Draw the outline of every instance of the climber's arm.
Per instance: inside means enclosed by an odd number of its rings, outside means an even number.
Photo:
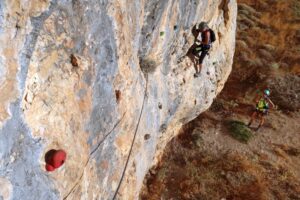
[[[273,108],[276,108],[275,104],[272,102],[270,98],[268,98],[268,101],[271,105],[273,110]]]

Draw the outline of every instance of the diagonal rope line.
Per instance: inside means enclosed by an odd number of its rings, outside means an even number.
[[[138,121],[134,134],[134,135],[131,145],[128,155],[123,172],[122,173],[118,186],[113,197],[113,200],[115,200],[118,193],[123,180],[127,169],[130,158],[132,152],[133,146],[135,142],[136,137],[140,122],[142,114],[144,109],[145,101],[147,95],[148,79],[146,74],[146,86],[145,90],[144,97],[141,110]]]
[[[91,157],[99,148],[110,134],[116,129],[123,119],[126,113],[126,111],[121,118],[114,126],[103,138],[98,144],[96,148],[91,152],[87,161],[84,167],[81,175],[77,182],[76,182],[69,192],[63,199],[64,200],[66,200],[70,195],[76,188],[81,181],[84,174],[85,169],[87,166],[91,158]]]
[[[123,119],[126,113],[126,111],[121,118],[114,126],[110,132],[108,132],[108,135],[107,133],[99,143],[95,149],[90,153],[90,157],[91,156],[98,150],[101,145],[106,139],[115,129],[120,123]]]

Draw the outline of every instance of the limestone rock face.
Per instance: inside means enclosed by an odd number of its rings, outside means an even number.
[[[236,14],[236,0],[147,0],[119,0],[1,0],[0,5],[0,65],[0,199],[32,200],[51,199],[137,199],[145,175],[150,167],[158,161],[167,142],[176,135],[181,126],[193,119],[210,106],[212,101],[221,90],[231,70],[235,44]],[[207,21],[216,34],[217,40],[205,61],[199,78],[193,78],[194,69],[188,57],[184,57],[194,41],[192,30],[193,26],[200,21]],[[45,154],[52,149],[64,149],[68,155],[64,165],[53,172],[46,172],[45,167]]]

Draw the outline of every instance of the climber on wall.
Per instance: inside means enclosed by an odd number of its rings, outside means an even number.
[[[255,129],[257,130],[263,125],[265,120],[264,117],[266,115],[267,115],[271,105],[272,108],[275,108],[275,106],[274,104],[269,97],[270,95],[270,91],[269,89],[265,89],[263,94],[261,95],[257,95],[255,99],[256,104],[256,108],[251,117],[251,119],[249,123],[248,122],[248,127],[250,127],[253,121],[258,117],[260,120],[259,126]]]
[[[203,61],[205,57],[208,53],[212,45],[212,44],[216,39],[215,34],[213,30],[209,28],[208,24],[205,22],[201,22],[201,23],[196,25],[193,31],[192,31],[195,37],[196,41],[196,47],[193,52],[193,54],[197,59],[198,57],[198,62],[195,67],[196,71],[197,72],[193,75],[196,77],[200,76],[200,74],[202,66]],[[200,34],[201,32],[201,42],[198,38],[198,37]]]

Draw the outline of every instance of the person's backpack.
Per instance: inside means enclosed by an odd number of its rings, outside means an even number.
[[[215,42],[216,40],[216,36],[213,30],[211,29],[209,29],[210,33],[210,39],[211,43]]]
[[[269,106],[265,99],[260,99],[257,105],[257,108],[262,111],[264,110],[268,110],[269,108]]]

